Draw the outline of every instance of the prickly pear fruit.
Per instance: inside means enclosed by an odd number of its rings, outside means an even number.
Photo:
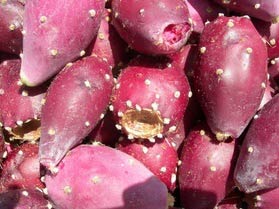
[[[0,179],[0,190],[1,192],[14,189],[25,189],[29,188],[32,189],[41,188],[41,189],[45,187],[43,183],[41,182],[40,177],[40,165],[38,155],[38,144],[24,143],[14,149],[9,153],[2,166],[2,171]]]
[[[276,58],[270,61],[270,65],[268,69],[268,72],[270,76],[269,80],[270,80],[271,85],[277,93],[279,90],[279,58]]]
[[[175,132],[178,124],[182,119],[188,103],[188,95],[191,93],[187,78],[182,70],[176,68],[171,66],[167,67],[163,65],[159,67],[161,63],[155,62],[152,58],[140,57],[132,61],[130,65],[121,72],[114,90],[112,98],[112,107],[117,123],[116,127],[127,134],[129,139],[136,138],[148,139],[153,140],[155,136],[162,138],[164,134],[168,133]]]
[[[210,0],[185,0],[183,1],[187,4],[191,19],[192,19],[193,23],[193,31],[199,33],[201,33],[203,31],[205,22],[209,21],[213,21],[216,17],[217,18],[219,13],[225,13],[225,9],[224,9],[217,4],[213,2]]]
[[[120,62],[124,60],[126,52],[127,46],[127,44],[122,40],[117,32],[111,23],[111,10],[107,9],[103,14],[99,29],[96,37],[92,43],[90,44],[88,53],[97,55],[98,56],[107,61],[110,66],[117,66]]]
[[[180,189],[180,197],[182,206],[187,209],[189,208],[202,209],[211,209],[224,198],[232,189],[234,185],[233,183],[232,172],[235,160],[235,145],[234,141],[228,143],[222,142],[218,142],[207,126],[203,124],[196,127],[191,131],[186,139],[182,149],[181,158],[181,164],[178,171],[179,175],[178,178]]]
[[[269,190],[265,190],[249,194],[246,195],[245,199],[248,203],[249,209],[273,209],[278,208],[279,204],[279,197],[278,199],[279,193],[279,188],[275,188],[277,189]]]
[[[269,22],[279,22],[279,6],[277,0],[262,1],[258,0],[215,0],[215,1],[224,7],[229,9],[233,11],[239,12],[245,15],[248,15]]]
[[[51,84],[48,90],[45,103],[42,109],[41,124],[41,135],[39,152],[40,162],[48,168],[52,168],[58,164],[59,162],[70,149],[80,143],[93,129],[104,115],[109,102],[113,85],[113,79],[110,67],[106,62],[96,57],[91,56],[83,59],[64,69]]]
[[[176,188],[176,171],[177,167],[178,157],[177,153],[169,142],[167,138],[161,139],[157,139],[155,143],[152,143],[146,140],[142,141],[138,140],[132,141],[122,137],[117,146],[117,149],[130,155],[140,161],[164,183],[165,183],[169,190],[172,191]]]
[[[45,200],[43,193],[37,190],[25,189],[18,189],[16,190],[11,190],[0,194],[0,208],[7,209],[27,209],[25,208],[32,209],[39,209],[37,208],[44,209],[50,209],[52,205],[51,204],[46,198]]]
[[[22,39],[23,39],[22,35],[23,19],[24,9],[24,5],[17,0],[5,0],[0,2],[0,51],[4,51],[5,52],[19,55],[22,49]]]
[[[41,114],[41,109],[42,105],[41,102],[45,95],[48,85],[43,85],[32,88],[25,86],[20,82],[19,74],[20,68],[21,63],[19,59],[4,60],[0,65],[0,107],[1,121],[4,127],[9,131],[17,126],[22,126],[27,121],[34,118],[39,118]]]
[[[139,1],[135,0],[114,0],[112,3],[112,8],[113,14],[112,19],[112,23],[122,38],[134,49],[139,52],[149,54],[168,54],[179,50],[187,42],[192,30],[192,25],[187,6],[183,1],[179,0],[143,0]]]
[[[200,44],[200,60],[199,67],[195,69],[194,89],[198,99],[205,114],[207,122],[211,129],[216,135],[218,140],[222,141],[230,137],[237,138],[242,133],[257,110],[261,102],[266,85],[267,77],[267,52],[266,47],[257,31],[249,19],[245,17],[227,17],[221,16],[214,21],[206,25],[201,37]]]
[[[105,0],[97,0],[93,1],[87,0],[83,0],[78,3],[73,0],[67,2],[52,0],[49,1],[39,0],[26,1],[24,17],[24,28],[25,33],[23,39],[23,53],[22,64],[20,74],[23,83],[29,86],[35,86],[45,81],[60,71],[67,63],[72,61],[85,53],[84,51],[96,35],[101,19],[105,4]]]
[[[106,208],[125,209],[137,208],[154,209],[163,209],[167,208],[167,188],[158,178],[141,163],[134,158],[118,150],[106,146],[90,145],[80,145],[69,152],[58,166],[58,172],[55,174],[46,174],[46,186],[48,190],[48,194],[50,198],[59,209],[85,209],[89,208],[94,209]]]
[[[278,142],[279,132],[279,95],[277,94],[268,102],[254,118],[248,130],[243,142],[240,153],[234,173],[234,179],[240,190],[246,193],[250,193],[265,189],[271,189],[279,186],[279,158],[278,154],[279,146]]]

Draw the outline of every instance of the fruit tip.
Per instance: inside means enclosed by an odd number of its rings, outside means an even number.
[[[27,86],[31,87],[36,86],[36,84],[29,81],[27,77],[21,69],[20,71],[20,79],[21,83]]]

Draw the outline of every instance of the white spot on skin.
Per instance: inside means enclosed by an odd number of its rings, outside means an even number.
[[[176,131],[177,127],[176,126],[172,126],[169,128],[169,132],[173,132]]]
[[[105,74],[105,78],[107,81],[110,80],[110,75],[109,74]]]
[[[144,146],[142,148],[143,153],[146,154],[148,152],[148,148]]]
[[[149,86],[151,83],[152,82],[148,79],[147,79],[144,81],[147,86]]]
[[[85,80],[84,83],[87,88],[91,88],[91,84],[89,80]]]
[[[262,81],[261,86],[262,88],[266,88],[266,84],[263,82]]]
[[[10,24],[9,26],[9,30],[12,31],[13,31],[17,28],[16,27],[14,24]]]
[[[251,153],[254,151],[253,147],[248,147],[248,152]]]
[[[218,169],[214,166],[210,166],[210,171],[216,172],[215,171]]]
[[[118,89],[120,88],[120,84],[119,83],[115,85],[115,88]]]
[[[182,163],[182,161],[180,160],[178,160],[177,164],[179,167]]]
[[[258,3],[254,5],[255,10],[256,9],[259,9],[261,5]]]
[[[166,167],[161,167],[160,170],[160,172],[165,173],[167,171]]]
[[[275,39],[271,39],[269,42],[270,45],[272,46],[276,45],[276,40]]]
[[[14,174],[12,174],[11,177],[14,181],[16,178]]]
[[[249,47],[246,49],[246,51],[249,55],[250,54],[253,52],[253,49]]]
[[[131,107],[130,108],[132,107],[132,102],[129,100],[127,100],[126,103],[127,107]]]
[[[90,126],[90,122],[88,121],[86,121],[85,124],[86,127],[89,127]]]
[[[175,98],[179,98],[181,94],[180,91],[175,91],[174,96]]]
[[[45,195],[48,195],[48,191],[47,188],[43,188],[42,190]]]
[[[22,194],[25,196],[28,196],[30,194],[28,192],[24,190],[23,192],[22,190]]]
[[[23,155],[24,154],[22,150],[18,151],[19,156],[20,155]]]
[[[141,105],[136,104],[135,107],[137,111],[141,111],[143,109],[139,106]]]
[[[118,111],[117,115],[119,116],[117,117],[123,117],[124,114],[122,113],[124,112]]]
[[[166,125],[170,123],[170,118],[164,118],[163,121],[164,124]]]
[[[259,115],[258,117],[257,113],[254,117],[254,119],[258,119]]]
[[[94,9],[90,9],[92,10],[89,10],[89,13],[90,17],[95,17],[96,15],[96,11]]]
[[[100,116],[100,119],[103,119],[105,115],[103,112]]]
[[[223,69],[217,69],[216,72],[217,75],[220,76],[224,73]]]
[[[161,139],[162,137],[163,139],[163,135],[161,134],[157,134],[157,137]]]
[[[144,14],[145,10],[143,8],[139,10],[139,13],[142,17]]]
[[[193,95],[192,91],[189,91],[188,96],[188,98],[191,98]]]
[[[201,47],[200,49],[200,53],[203,54],[206,52],[206,47]]]
[[[229,20],[227,23],[227,26],[231,28],[235,26],[234,25],[233,20]]]
[[[204,130],[200,130],[200,135],[203,136],[205,135],[205,131]]]
[[[176,181],[176,174],[173,173],[171,176],[171,182],[173,185]]]
[[[154,143],[156,142],[154,138],[150,137],[152,138],[148,138],[149,142]]]
[[[158,95],[157,93],[155,96],[156,99],[159,99],[160,97],[159,93]]]
[[[21,31],[22,35],[26,35],[26,31],[24,30]]]
[[[23,90],[21,94],[23,96],[28,96],[28,92],[25,90]]]
[[[47,17],[45,16],[41,16],[40,19],[40,23],[45,23],[47,21]]]
[[[114,109],[113,105],[109,105],[109,110],[111,111],[115,110]]]
[[[0,95],[4,95],[5,92],[4,89],[0,89]]]
[[[130,134],[127,135],[129,136],[127,136],[129,140],[133,140],[134,138],[134,136]]]
[[[258,178],[256,180],[256,184],[262,184],[263,182],[263,180]]]
[[[122,126],[118,124],[115,125],[115,126],[117,130],[121,130],[122,128]]]
[[[99,32],[98,34],[98,38],[101,40],[104,40],[105,39],[105,35],[103,33]],[[107,58],[106,61],[107,63]]]
[[[64,188],[63,187],[64,193],[69,194],[72,192],[72,188],[70,186],[66,186]]]
[[[55,135],[55,130],[52,128],[51,127],[48,131],[48,134],[51,135]]]
[[[94,176],[91,180],[91,182],[95,184],[100,183],[101,180],[99,176]]]
[[[8,152],[6,151],[4,151],[2,157],[2,158],[6,158],[8,154]]]
[[[84,56],[86,53],[83,49],[80,53],[80,57]]]
[[[56,56],[58,55],[58,50],[56,49],[51,49],[50,52],[51,55],[55,57]]]
[[[159,110],[158,109],[159,104],[155,102],[151,104],[152,109],[155,111]]]
[[[22,86],[23,84],[20,79],[19,81],[18,79],[17,84],[18,86]]]
[[[74,64],[71,62],[70,62],[66,64],[66,67],[70,67]]]

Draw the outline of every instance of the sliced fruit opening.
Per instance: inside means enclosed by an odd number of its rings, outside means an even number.
[[[161,117],[157,111],[155,111],[148,109],[144,109],[140,111],[132,109],[126,111],[121,119],[120,123],[127,133],[131,135],[135,138],[144,138],[146,139],[154,137],[163,132],[163,121]]]
[[[191,28],[190,24],[186,23],[175,24],[171,24],[167,26],[164,30],[163,35],[165,42],[169,44],[170,45],[172,45],[186,38],[188,32]]]

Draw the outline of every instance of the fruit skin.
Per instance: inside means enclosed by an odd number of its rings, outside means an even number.
[[[23,37],[22,34],[23,22],[24,6],[20,1],[16,0],[6,0],[1,2],[0,5],[0,51],[19,55],[19,54],[22,50],[22,41]]]
[[[182,70],[171,66],[167,67],[163,61],[159,62],[151,57],[151,58],[141,56],[131,61],[127,68],[123,69],[118,79],[113,92],[112,101],[113,112],[119,129],[128,135],[129,139],[136,138],[143,138],[147,139],[157,137],[155,136],[161,137],[165,134],[175,132],[179,123],[183,118],[189,99],[190,87],[187,78]]]
[[[2,170],[0,180],[0,192],[17,189],[34,189],[38,188],[42,189],[46,186],[41,182],[40,177],[40,165],[38,155],[38,144],[25,143],[15,148],[10,152],[9,151],[8,156],[5,160],[2,166]]]
[[[240,153],[234,173],[234,179],[236,184],[240,190],[246,193],[250,193],[265,189],[269,189],[274,188],[279,186],[279,163],[278,154],[279,146],[278,142],[279,132],[279,125],[278,121],[279,115],[279,95],[277,94],[264,106],[254,119],[249,127],[249,128],[243,142]]]
[[[270,64],[268,68],[268,72],[270,76],[270,78],[269,78],[271,86],[274,88],[275,92],[278,92],[279,90],[279,58],[276,58],[272,60],[271,59]]]
[[[227,143],[225,142],[218,142],[207,126],[204,124],[200,124],[191,131],[186,139],[182,149],[181,156],[180,158],[182,163],[179,167],[178,174],[178,179],[180,191],[180,198],[181,204],[184,208],[207,209],[212,209],[218,203],[225,198],[226,195],[233,189],[234,185],[232,175],[236,159],[237,153],[235,150],[235,141]]]
[[[112,19],[112,23],[122,38],[134,49],[139,52],[147,54],[168,54],[179,50],[187,42],[192,30],[192,22],[191,22],[187,6],[182,0],[144,0],[140,1],[134,0],[114,0],[112,3],[112,8],[113,14]]]
[[[48,168],[52,168],[57,165],[67,152],[67,151],[81,142],[92,130],[103,117],[109,102],[113,85],[113,79],[110,67],[106,62],[97,57],[90,56],[76,62],[71,66],[66,68],[60,72],[51,84],[48,90],[45,103],[42,109],[41,124],[41,135],[39,152],[40,162]]]
[[[25,189],[18,189],[16,190],[11,190],[0,194],[0,208],[11,209],[27,209],[25,208],[32,209],[39,209],[37,208],[44,209],[49,209],[51,204],[44,198],[43,193],[37,190]]]
[[[23,38],[23,55],[20,76],[23,83],[29,86],[35,86],[42,83],[57,73],[68,63],[76,59],[80,56],[96,35],[104,9],[105,1],[101,0],[92,1],[88,0],[83,0],[78,4],[73,0],[65,2],[52,0],[49,1],[39,0],[26,1],[24,17],[24,30],[26,33]]]
[[[240,12],[240,13],[254,17],[268,22],[278,22],[279,20],[279,6],[277,0],[262,1],[256,0],[213,0],[224,7],[229,9],[233,11]]]
[[[63,209],[69,208],[76,209],[83,209],[90,208],[92,209],[107,208],[131,209],[135,208],[158,209],[163,209],[167,208],[167,188],[158,178],[141,163],[132,157],[118,150],[109,147],[96,145],[80,145],[69,152],[58,166],[58,173],[51,175],[46,175],[46,184],[49,196],[58,208]]]
[[[18,126],[22,126],[25,121],[35,118],[40,118],[41,114],[41,109],[42,105],[41,102],[45,95],[48,85],[43,85],[36,87],[32,88],[25,86],[20,82],[19,74],[21,62],[20,59],[11,59],[3,61],[0,65],[0,87],[1,91],[0,98],[0,109],[1,121],[3,125],[6,129],[10,129]]]
[[[125,59],[127,44],[122,40],[117,32],[111,23],[111,11],[110,9],[106,9],[103,14],[99,29],[97,35],[90,45],[87,50],[86,50],[88,54],[94,54],[102,58],[107,61],[110,66],[114,67],[118,65],[122,61]]]
[[[194,93],[196,93],[198,100],[205,114],[207,122],[211,129],[217,136],[220,141],[224,140],[230,136],[236,138],[242,133],[256,112],[261,102],[267,82],[267,52],[266,47],[257,31],[249,19],[245,17],[225,17],[223,16],[206,25],[200,40],[200,56],[199,67],[195,69],[194,82]]]
[[[136,140],[132,141],[126,138],[128,137],[122,137],[119,141],[117,145],[117,149],[130,155],[141,162],[152,172],[164,183],[165,183],[169,190],[173,192],[176,187],[176,171],[177,167],[178,157],[177,153],[170,143],[167,138],[157,139],[155,143],[150,142],[145,140],[141,141],[142,140]]]
[[[275,188],[277,189],[269,190],[265,190],[249,194],[248,193],[245,197],[245,199],[248,203],[248,209],[273,209],[278,208],[279,204],[279,198],[278,200],[279,192],[279,188]]]

